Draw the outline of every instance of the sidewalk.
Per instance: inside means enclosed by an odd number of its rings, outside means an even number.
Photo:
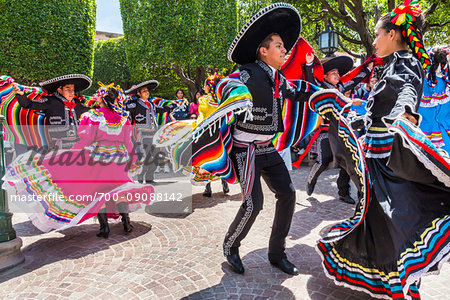
[[[109,239],[96,238],[95,234],[99,226],[91,220],[82,225],[60,232],[42,233],[33,227],[24,214],[13,215],[14,227],[24,243],[22,251],[27,259],[23,264],[0,274],[0,299],[57,299],[62,298],[81,299],[179,299],[184,297],[194,299],[371,299],[366,294],[337,286],[325,276],[314,246],[324,227],[352,215],[354,207],[337,200],[337,170],[329,170],[323,173],[312,197],[306,196],[305,189],[308,167],[290,172],[297,190],[297,203],[289,238],[287,242],[287,252],[289,259],[300,268],[300,276],[290,276],[271,266],[267,259],[267,247],[274,211],[274,196],[265,185],[265,205],[239,251],[246,269],[245,275],[238,275],[229,270],[222,255],[222,240],[241,202],[239,185],[231,185],[229,195],[224,195],[219,181],[212,184],[213,198],[202,197],[203,187],[193,187],[193,213],[173,215],[151,215],[142,211],[130,214],[135,230],[128,236],[124,236],[121,224],[112,224]],[[423,299],[450,299],[450,265],[445,263],[440,276],[429,276],[423,279],[420,291]],[[156,178],[160,185],[175,178]],[[180,177],[176,179],[187,182],[185,178]]]

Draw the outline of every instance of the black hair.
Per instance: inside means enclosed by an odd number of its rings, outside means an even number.
[[[196,97],[197,93],[199,93],[201,97],[203,94],[202,90],[197,90],[194,95],[193,102],[196,104],[198,104],[198,99]]]
[[[412,51],[414,55],[421,63],[424,69],[428,69],[431,65],[429,56],[423,46],[422,34],[421,32],[423,25],[425,21],[422,14],[416,17],[415,21],[409,22],[399,26],[391,22],[393,18],[389,12],[380,18],[378,22],[379,28],[381,28],[388,32],[391,30],[395,30],[401,37],[402,42],[407,44]],[[413,36],[414,38],[410,40],[410,36]]]
[[[407,44],[410,45],[409,41],[407,37],[403,36],[402,32],[403,30],[402,26],[395,25],[395,24],[391,22],[392,18],[389,13],[387,13],[380,18],[378,22],[380,28],[382,28],[386,31],[389,32],[390,30],[394,30],[398,32],[401,36],[402,37],[402,41]],[[412,22],[415,28],[421,31],[424,23],[424,18],[421,14],[419,17],[416,17],[416,20]]]
[[[276,35],[279,36],[281,36],[277,33],[271,33],[265,38],[263,40],[259,45],[257,49],[257,51],[256,55],[258,60],[260,59],[260,53],[259,49],[262,47],[269,49],[270,45],[273,39],[271,38]]]
[[[118,90],[114,87],[110,87],[108,88],[108,92],[103,98],[103,99],[105,103],[108,108],[112,108],[112,105],[114,105],[115,100],[118,98],[119,94]]]
[[[185,95],[185,94],[183,90],[181,89],[177,89],[175,93],[176,97],[178,93],[180,90],[183,94],[183,98]]]
[[[433,59],[435,68],[436,68],[440,65],[445,64],[447,61],[447,51],[441,48],[438,48],[433,51]]]

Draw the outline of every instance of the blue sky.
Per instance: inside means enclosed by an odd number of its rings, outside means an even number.
[[[120,7],[119,0],[96,0],[97,8],[97,17],[96,30],[101,31],[107,32],[118,33],[123,34],[121,14],[120,13]]]

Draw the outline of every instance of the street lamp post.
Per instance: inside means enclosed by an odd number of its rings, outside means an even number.
[[[338,46],[339,38],[338,34],[327,25],[324,31],[321,32],[318,37],[319,50],[325,54],[328,58],[330,56],[339,49],[339,44]]]
[[[20,250],[22,244],[22,240],[16,236],[15,231],[12,226],[12,214],[8,210],[6,195],[5,191],[0,186],[0,271],[10,268],[24,261],[24,257]],[[3,126],[4,117],[0,115],[0,178],[3,178],[5,171],[4,147],[3,140],[4,135]],[[3,180],[0,180],[0,184],[2,184]]]

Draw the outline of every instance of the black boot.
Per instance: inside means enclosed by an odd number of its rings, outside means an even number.
[[[313,192],[315,187],[315,183],[313,183],[307,182],[307,184],[306,191],[308,196],[311,196]]]
[[[226,181],[222,180],[222,183],[223,191],[226,195],[229,191],[228,183]]]
[[[108,238],[110,230],[108,223],[106,212],[106,208],[102,208],[98,213],[97,217],[99,221],[100,225],[100,230],[97,234],[97,237],[101,237]]]
[[[206,197],[210,197],[212,196],[211,183],[209,182],[205,187],[205,189],[203,193],[203,196]]]
[[[130,222],[129,214],[128,203],[126,202],[121,202],[117,204],[117,207],[122,218],[123,227],[124,227],[125,234],[130,234],[128,233],[132,232],[133,227]]]
[[[141,173],[137,175],[137,181],[142,184],[144,183],[143,174]]]

